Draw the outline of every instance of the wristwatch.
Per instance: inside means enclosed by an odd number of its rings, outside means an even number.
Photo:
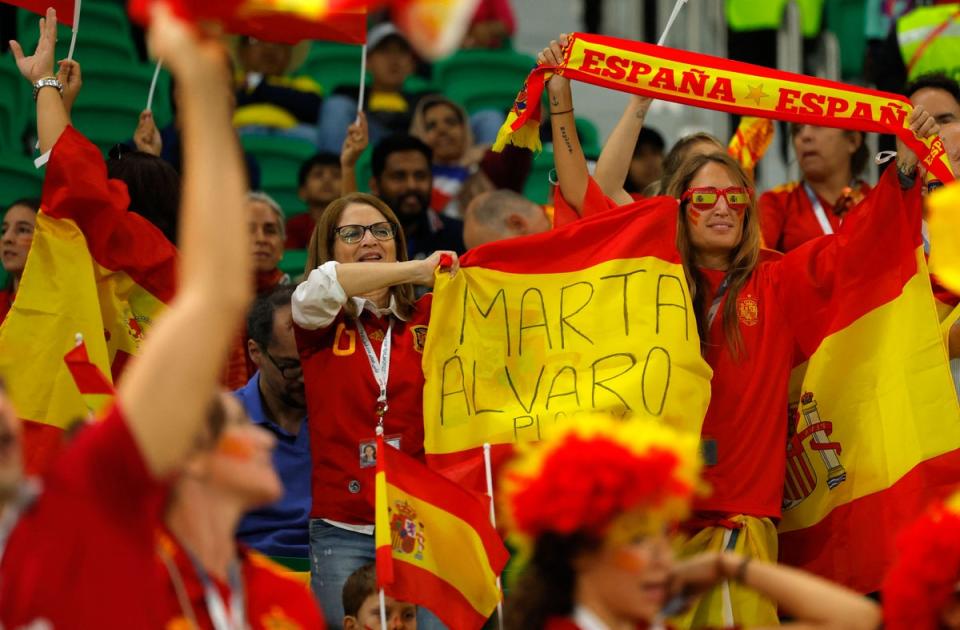
[[[63,86],[61,82],[54,77],[44,77],[35,82],[33,88],[33,98],[36,102],[40,89],[47,87],[55,87],[62,94],[63,90]]]

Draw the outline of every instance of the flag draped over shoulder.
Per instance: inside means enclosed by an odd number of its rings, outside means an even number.
[[[930,266],[942,284],[956,295],[960,295],[960,184],[953,184],[935,191],[929,198],[929,223],[931,246]]]
[[[463,478],[469,470],[468,461],[479,462],[482,445],[489,442],[501,451],[518,442],[539,440],[551,427],[592,408],[656,418],[698,435],[709,402],[712,371],[701,356],[696,320],[675,240],[677,201],[662,197],[631,205],[626,211],[609,211],[542,234],[488,244],[467,252],[455,277],[438,274],[423,361],[424,391],[425,449],[429,466]]]
[[[75,0],[1,0],[6,4],[10,4],[43,16],[48,8],[53,7],[56,11],[57,17],[57,21],[69,26],[73,26],[75,17],[74,14]]]
[[[382,437],[377,438],[377,452],[375,540],[378,585],[392,597],[424,606],[438,616],[448,627],[466,630],[479,629],[494,611],[502,596],[496,580],[510,557],[490,520],[489,502],[434,472],[416,460],[385,443]]]
[[[86,418],[89,410],[63,358],[74,346],[77,332],[83,336],[90,362],[116,382],[129,358],[137,354],[141,341],[175,290],[175,250],[158,229],[140,216],[127,210],[129,199],[124,183],[107,179],[106,168],[98,149],[71,127],[66,128],[54,147],[48,165],[33,243],[14,304],[0,329],[0,370],[25,429],[24,445],[28,471],[40,470],[59,444],[60,432],[76,420]]]
[[[559,66],[538,66],[530,73],[498,135],[493,149],[499,150],[509,142],[526,148],[540,149],[539,130],[541,102],[545,79],[553,73],[607,88],[709,109],[800,123],[895,134],[920,156],[924,166],[945,183],[954,179],[941,138],[918,140],[908,128],[907,117],[913,106],[904,96],[867,89],[667,47],[591,34],[574,33]]]
[[[932,497],[940,495],[960,478],[960,416],[920,240],[919,191],[901,191],[894,173],[888,171],[864,202],[849,214],[836,238],[846,239],[862,220],[882,221],[884,229],[871,256],[878,273],[868,282],[843,280],[845,269],[864,262],[849,260],[843,252],[821,264],[833,264],[837,278],[826,310],[815,310],[798,333],[809,361],[794,373],[783,514],[779,529],[781,559],[864,592],[876,591],[892,556],[895,533],[917,515]],[[811,291],[811,303],[822,299],[816,287],[797,282],[798,291]],[[803,246],[812,249],[821,246],[815,241]]]

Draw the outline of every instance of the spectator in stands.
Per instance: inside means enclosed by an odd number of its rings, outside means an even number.
[[[380,604],[376,578],[376,563],[369,563],[353,572],[344,584],[342,598],[344,613],[343,630],[417,630],[417,608],[414,604],[398,601],[385,594],[387,629],[381,626]]]
[[[516,26],[516,20],[509,0],[480,0],[475,11],[461,45],[462,48],[475,48],[500,49],[509,44],[509,38],[513,36]]]
[[[291,217],[286,224],[286,249],[306,249],[315,225],[327,205],[342,194],[340,157],[333,153],[318,153],[303,163],[298,171],[298,195],[307,207],[307,212]]]
[[[863,132],[794,124],[791,128],[794,148],[802,174],[802,180],[780,186],[761,195],[758,204],[763,241],[767,248],[787,252],[812,239],[825,234],[832,234],[838,229],[844,215],[869,192],[870,186],[860,178],[869,158]]]
[[[5,627],[166,627],[194,617],[196,627],[210,627],[216,613],[202,597],[210,574],[228,591],[224,599],[245,602],[243,611],[233,607],[232,618],[262,619],[282,592],[280,610],[305,627],[322,627],[301,586],[292,587],[236,547],[230,518],[240,518],[241,498],[263,497],[273,489],[265,444],[245,422],[236,401],[231,404],[217,394],[217,380],[234,329],[249,304],[251,259],[245,245],[244,178],[225,103],[229,87],[223,77],[224,53],[218,41],[175,19],[163,3],[152,9],[151,49],[182,82],[187,160],[182,211],[183,248],[179,259],[178,294],[158,320],[117,388],[116,403],[108,407],[101,420],[84,429],[44,476],[43,490],[20,481],[20,425],[5,399],[0,398],[0,434],[4,436],[0,461],[5,544],[0,569],[0,622]],[[42,149],[54,147],[48,167],[48,177],[70,165],[87,176],[82,187],[62,191],[61,203],[100,202],[114,189],[103,174],[98,150],[70,127],[58,90],[44,86],[37,96],[38,131]],[[12,45],[19,69],[31,84],[52,74],[56,29],[56,11],[48,9],[36,53],[26,58],[17,43]],[[172,501],[168,522],[176,536],[166,548],[185,560],[188,547],[196,561],[178,564],[167,581],[157,563],[157,534],[166,500]],[[199,436],[212,446],[218,425],[226,427],[213,452],[195,454]],[[186,579],[196,596],[181,608],[175,595],[184,591]],[[191,461],[171,496],[169,481]]]
[[[0,261],[4,270],[8,275],[6,285],[0,289],[0,323],[2,323],[14,300],[24,269],[34,234],[37,213],[40,207],[40,200],[31,198],[14,201],[7,209],[0,226]]]
[[[903,92],[910,100],[914,106],[920,105],[930,112],[942,127],[956,123],[960,123],[960,86],[957,81],[942,73],[934,73],[920,76],[915,80],[906,85]]]
[[[387,136],[408,131],[415,107],[426,92],[412,92],[404,89],[405,81],[413,75],[416,67],[416,56],[409,42],[391,22],[384,22],[371,29],[367,37],[367,72],[371,80],[365,91],[362,110],[366,113],[371,141],[375,145]],[[348,126],[357,118],[359,86],[340,86],[325,100],[321,120],[319,145],[323,151],[335,152],[341,149]]]
[[[654,129],[644,126],[640,131],[627,174],[624,189],[635,199],[642,198],[647,187],[663,178],[664,169],[664,157],[665,143],[663,137]]]
[[[467,247],[471,249],[483,244],[515,237],[539,233],[549,230],[551,226],[550,221],[542,207],[512,191],[505,190],[482,193],[475,198],[467,208],[464,224],[464,241]]]
[[[256,300],[247,317],[247,349],[257,371],[245,386],[234,393],[253,423],[269,431],[277,442],[273,452],[273,464],[282,481],[283,495],[276,502],[246,515],[240,522],[237,533],[240,540],[268,556],[307,559],[309,555],[308,522],[311,504],[310,485],[311,460],[308,429],[306,425],[306,403],[302,370],[294,336],[290,303],[294,287],[282,286]]]
[[[124,145],[117,145],[111,151],[107,161],[107,171],[110,178],[125,182],[130,199],[129,209],[144,217],[160,230],[170,243],[177,244],[177,210],[180,200],[180,177],[176,170],[166,161],[151,154],[140,151],[127,151]]]
[[[316,126],[320,117],[322,88],[310,76],[293,76],[293,72],[303,63],[309,50],[309,42],[302,42],[294,46],[258,40],[247,36],[240,36],[232,40],[237,67],[236,111],[232,120],[242,135],[280,135],[302,138],[316,143],[318,139]]]
[[[423,372],[421,367],[424,336],[429,323],[431,299],[429,294],[415,301],[414,285],[431,286],[443,255],[451,257],[451,274],[459,267],[455,252],[435,252],[424,260],[407,260],[405,237],[396,215],[382,200],[364,193],[351,193],[330,204],[318,223],[308,254],[306,279],[296,288],[292,301],[296,337],[305,380],[313,463],[310,533],[312,587],[331,627],[339,629],[344,617],[341,600],[342,586],[353,571],[375,559],[373,534],[374,468],[364,457],[365,447],[374,442],[379,425],[390,444],[421,460],[424,456],[422,406]]]
[[[371,164],[372,168],[371,191],[397,213],[405,235],[409,259],[423,258],[438,249],[447,249],[462,253],[466,250],[463,241],[463,223],[457,219],[441,215],[431,209],[431,191],[433,187],[433,178],[430,166],[432,157],[431,149],[418,139],[403,134],[384,139],[374,148]],[[347,184],[345,175],[344,188]]]
[[[279,286],[289,284],[291,280],[278,266],[284,254],[285,220],[284,213],[279,205],[272,197],[262,192],[249,192],[247,196],[247,208],[250,219],[250,240],[252,251],[254,274],[254,288],[257,296],[267,295]],[[244,386],[258,368],[248,353],[247,335],[241,331],[232,349],[223,384],[229,389],[234,390]]]

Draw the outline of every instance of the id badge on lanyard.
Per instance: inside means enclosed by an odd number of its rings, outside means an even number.
[[[382,435],[384,417],[388,410],[387,388],[389,375],[392,340],[393,319],[391,318],[381,346],[379,358],[375,353],[373,347],[362,323],[359,318],[355,318],[357,329],[375,380],[380,390],[374,410],[377,421],[377,435]]]

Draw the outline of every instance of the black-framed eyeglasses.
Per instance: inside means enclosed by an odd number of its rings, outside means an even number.
[[[388,221],[384,221],[365,226],[354,224],[341,226],[335,229],[335,234],[345,243],[350,244],[354,244],[361,241],[366,231],[369,231],[378,241],[385,241],[393,239],[397,233],[397,225]]]
[[[282,363],[277,361],[266,349],[262,349],[263,354],[268,358],[281,374],[284,379],[289,380],[295,380],[301,376],[302,372],[302,366],[299,360],[286,360]]]

